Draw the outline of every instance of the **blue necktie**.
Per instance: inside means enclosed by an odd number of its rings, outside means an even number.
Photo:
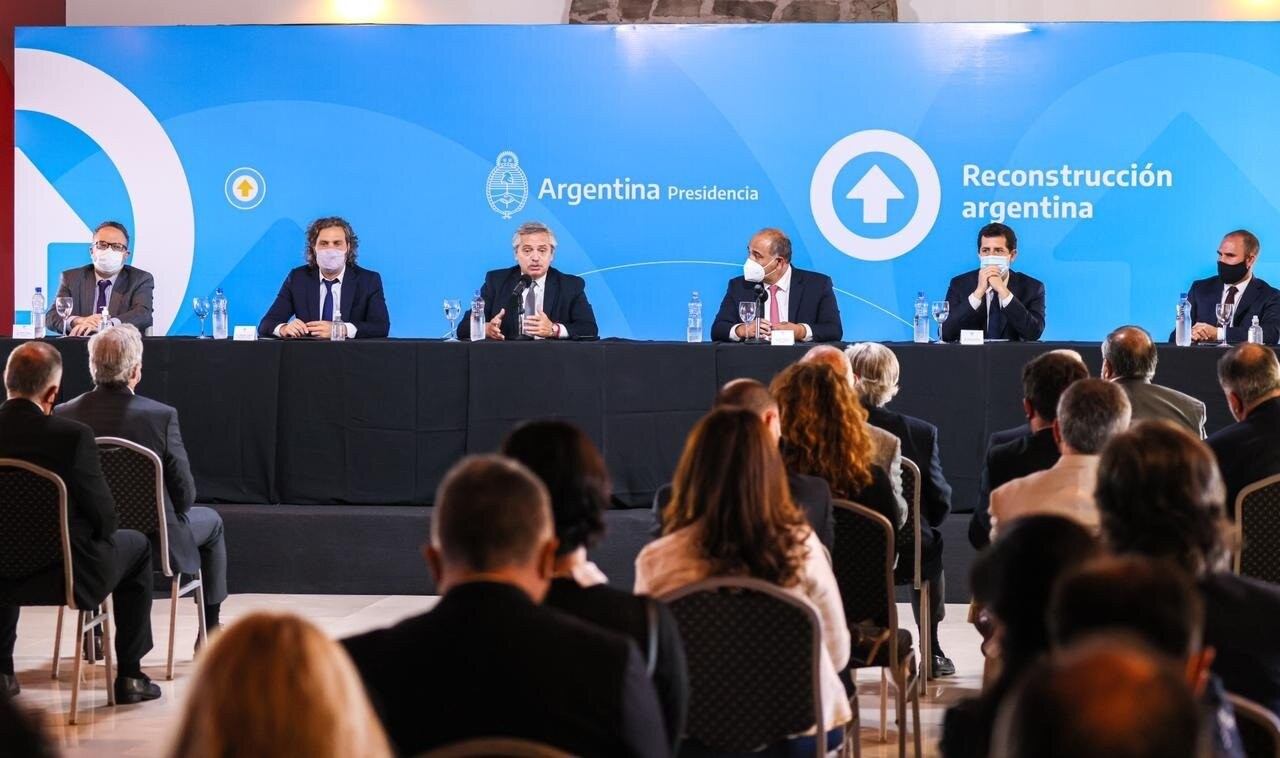
[[[322,307],[321,318],[322,321],[332,321],[333,313],[333,301],[332,288],[339,280],[326,280],[322,281],[326,288],[326,291]]]

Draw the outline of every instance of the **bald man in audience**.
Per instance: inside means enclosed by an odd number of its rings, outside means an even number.
[[[1205,435],[1206,411],[1204,402],[1179,391],[1152,383],[1159,359],[1156,346],[1148,332],[1140,327],[1131,325],[1117,328],[1108,335],[1101,347],[1103,360],[1100,378],[1117,383],[1128,396],[1132,411],[1132,420],[1136,422],[1147,419],[1166,419],[1183,425],[1203,439]]]
[[[1262,345],[1245,343],[1231,349],[1219,360],[1217,372],[1219,382],[1236,423],[1218,431],[1207,440],[1215,455],[1227,489],[1226,512],[1234,519],[1236,502],[1241,491],[1250,484],[1280,473],[1280,364],[1273,349]]]
[[[1094,495],[1099,454],[1107,442],[1130,425],[1130,405],[1125,392],[1116,385],[1101,379],[1085,378],[1073,383],[1062,393],[1051,429],[1061,457],[1051,467],[1008,482],[992,492],[990,497],[991,539],[996,539],[1000,529],[1017,518],[1034,514],[1060,515],[1077,521],[1096,533],[1100,526]]]
[[[787,477],[793,499],[804,510],[815,533],[829,551],[834,545],[834,533],[832,497],[829,484],[819,477],[788,472]],[[718,391],[713,403],[713,409],[728,407],[744,408],[759,416],[776,443],[781,440],[781,424],[778,404],[766,386],[757,380],[742,378],[729,381]],[[662,536],[662,514],[671,498],[671,486],[668,482],[655,493],[652,509],[651,535],[656,538]]]

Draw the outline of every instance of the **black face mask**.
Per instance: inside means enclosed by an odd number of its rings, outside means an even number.
[[[1218,262],[1218,274],[1224,283],[1229,284],[1236,284],[1245,278],[1248,273],[1248,265],[1243,262],[1235,264],[1227,264],[1222,262]]]

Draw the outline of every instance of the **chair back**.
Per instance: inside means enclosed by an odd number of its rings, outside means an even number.
[[[171,575],[167,539],[167,528],[164,501],[163,465],[159,456],[152,450],[127,439],[116,437],[103,436],[96,438],[103,472],[115,501],[119,528],[135,530],[147,535],[158,535],[161,547],[159,561],[166,576]]]
[[[1241,736],[1243,751],[1247,758],[1280,758],[1280,721],[1270,710],[1253,701],[1228,692],[1227,696],[1235,712],[1237,728]]]
[[[765,581],[743,577],[720,577],[693,583],[658,598],[667,603],[676,619],[684,645],[688,668],[689,702],[684,736],[698,741],[707,749],[725,752],[752,751],[816,727],[822,732],[822,708],[820,678],[821,628],[817,613],[808,603]]]
[[[0,579],[17,579],[28,577],[62,561],[66,592],[66,605],[75,608],[68,519],[68,495],[64,481],[53,472],[23,460],[0,458]]]
[[[901,461],[901,476],[903,493],[909,507],[906,524],[899,532],[898,540],[899,552],[904,552],[900,549],[905,547],[907,540],[911,540],[913,553],[913,586],[917,591],[922,587],[921,511],[921,477],[919,467],[912,461],[904,457]]]
[[[523,739],[507,737],[494,737],[471,739],[453,743],[421,753],[421,758],[490,758],[494,757],[515,758],[571,758],[571,754],[545,744]]]
[[[1280,584],[1280,475],[1275,475],[1250,484],[1241,490],[1237,497],[1235,505],[1235,528],[1237,532],[1235,566],[1236,573]]]

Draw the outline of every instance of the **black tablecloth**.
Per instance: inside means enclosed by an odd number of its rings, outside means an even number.
[[[526,418],[559,417],[580,424],[604,452],[619,503],[646,506],[655,488],[669,480],[689,429],[705,411],[719,385],[738,376],[767,380],[808,348],[759,345],[659,343],[607,340],[595,342],[452,343],[424,340],[356,340],[339,343],[269,341],[241,342],[151,337],[145,341],[143,378],[137,392],[177,407],[201,502],[382,505],[430,503],[444,471],[463,454],[492,451],[512,425]],[[939,425],[944,470],[955,491],[954,509],[969,510],[975,501],[985,442],[990,432],[1023,423],[1020,371],[1026,360],[1057,346],[1078,349],[1096,376],[1100,363],[1099,344],[1005,343],[980,346],[892,343],[902,367],[901,392],[889,406]],[[1206,401],[1210,433],[1232,422],[1214,373],[1219,348],[1162,346],[1156,380]],[[65,356],[62,401],[90,388],[84,339],[51,340]],[[0,349],[6,357],[17,341],[0,339]]]

